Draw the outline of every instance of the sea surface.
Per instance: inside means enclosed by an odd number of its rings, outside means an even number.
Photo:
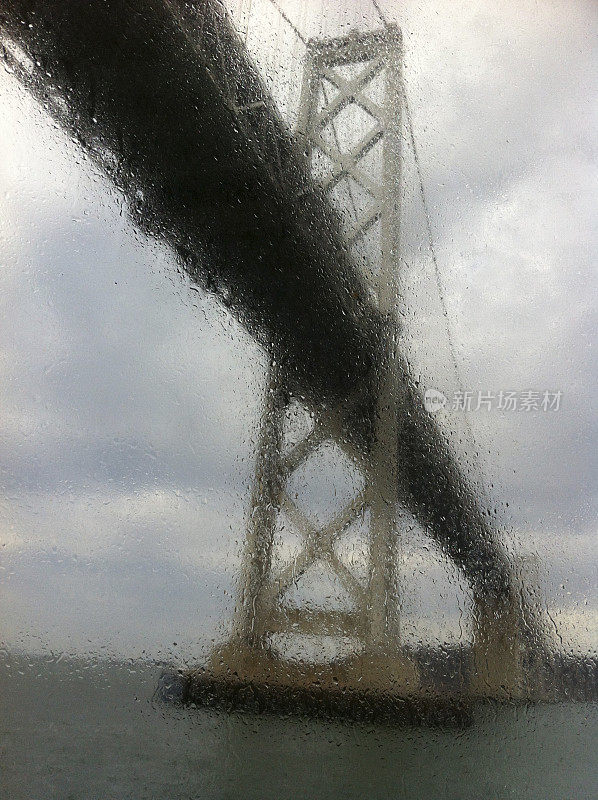
[[[162,668],[159,664],[68,659],[42,659],[8,655],[0,662],[0,797],[5,800],[157,800],[229,798],[233,800],[297,800],[401,798],[435,800],[596,800],[598,796],[598,705],[591,703],[566,703],[514,708],[488,706],[478,710],[471,727],[383,727],[270,716],[251,716],[180,707],[157,700],[155,694]]]

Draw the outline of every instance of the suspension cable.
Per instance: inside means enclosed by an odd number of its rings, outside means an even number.
[[[388,27],[389,24],[378,3],[377,0],[371,0],[372,4],[378,15],[384,27]]]
[[[420,160],[415,138],[412,117],[404,80],[402,83],[404,104],[410,143],[413,151],[418,181],[418,186],[423,206],[429,249],[442,311],[445,321],[452,362],[459,388],[462,392],[463,387],[454,344],[444,290],[440,273],[432,229],[431,218],[425,190]]]
[[[416,169],[418,186],[424,211],[426,230],[430,255],[433,266],[438,294],[444,318],[452,365],[458,390],[463,392],[463,381],[457,357],[445,296],[443,285],[440,272],[432,228],[431,217],[424,184],[422,168],[416,143],[412,116],[405,82],[401,78],[402,91],[409,137],[410,142],[413,152]],[[371,0],[372,4],[385,28],[389,28],[389,23],[381,9],[378,0]],[[475,450],[476,444],[469,418],[465,414],[464,421],[466,430],[471,445]]]
[[[268,0],[272,5],[278,12],[283,19],[289,26],[295,34],[300,41],[306,46],[308,45],[308,41],[284,11],[280,7],[276,1],[277,0]]]
[[[464,386],[457,356],[445,297],[432,230],[431,217],[425,191],[420,159],[416,143],[412,116],[405,84],[402,79],[403,97],[410,142],[413,151],[419,190],[423,207],[430,254],[433,267],[442,311],[445,321],[445,326],[450,352],[451,359],[458,390],[463,394]],[[477,445],[472,427],[468,416],[465,412],[463,416],[464,427],[470,446],[475,450]],[[478,462],[478,467],[481,477],[481,484],[477,487],[485,501],[489,506],[490,497],[486,487],[486,481],[483,466]]]
[[[432,229],[431,219],[426,196],[421,165],[415,139],[413,123],[408,97],[405,84],[402,79],[402,92],[410,141],[414,156],[418,181],[418,186],[423,206],[430,254],[432,262],[443,315],[445,320],[452,362],[459,389],[463,390],[451,329],[450,323],[438,262]],[[371,0],[372,5],[376,11],[384,27],[389,27],[389,23],[381,9],[378,0]]]

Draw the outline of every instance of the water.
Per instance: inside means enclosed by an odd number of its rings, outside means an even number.
[[[288,718],[242,716],[166,706],[152,699],[162,667],[154,664],[101,662],[29,660],[12,655],[2,663],[2,693],[0,697],[0,797],[12,800],[136,800],[238,798],[265,800],[332,798],[391,798],[461,800],[516,798],[522,800],[594,800],[598,795],[598,775],[595,755],[598,744],[598,706],[591,703],[567,703],[526,708],[485,708],[478,711],[473,725],[465,729],[413,727],[383,728]]]

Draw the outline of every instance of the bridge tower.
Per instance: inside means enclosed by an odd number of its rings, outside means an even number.
[[[289,415],[302,399],[293,397],[274,357],[270,362],[260,428],[239,595],[231,641],[213,652],[206,673],[229,684],[289,690],[320,688],[385,696],[422,696],[418,668],[401,643],[401,589],[397,572],[400,554],[404,482],[400,473],[400,426],[404,413],[397,346],[399,294],[400,205],[402,193],[401,147],[403,96],[401,32],[395,25],[387,25],[383,30],[367,33],[353,32],[343,38],[308,42],[298,121],[297,146],[307,161],[309,171],[335,208],[354,212],[342,214],[347,246],[363,269],[362,277],[384,321],[382,352],[376,374],[373,445],[367,450],[345,437],[342,424],[350,408],[309,407],[312,427],[289,444],[285,431]],[[475,696],[510,698],[529,695],[523,673],[522,613],[515,592],[499,600],[474,594],[474,641],[470,692]],[[293,478],[319,449],[333,443],[359,472],[362,488],[322,526],[299,504],[290,487]],[[350,655],[320,664],[289,660],[272,642],[300,637],[326,637],[351,643]],[[350,601],[340,609],[308,601],[288,602],[295,586],[312,567],[324,566]],[[366,575],[358,575],[340,554],[337,546],[356,522],[366,527]],[[300,536],[301,547],[291,560],[279,565],[275,550],[281,520]],[[352,401],[357,409],[364,399],[358,385]],[[197,683],[195,697],[204,696]]]
[[[350,686],[360,680],[362,688],[378,684],[408,693],[418,687],[417,669],[400,647],[399,589],[396,571],[398,541],[398,500],[401,490],[397,453],[400,398],[395,358],[397,318],[401,180],[401,35],[398,28],[391,26],[377,33],[354,33],[335,40],[313,41],[308,43],[298,126],[298,143],[309,163],[311,173],[334,204],[334,192],[346,191],[354,212],[345,222],[347,242],[364,266],[364,278],[385,321],[383,355],[377,374],[374,444],[366,454],[341,435],[339,409],[311,408],[313,427],[288,450],[284,441],[285,417],[294,402],[272,360],[270,367],[258,448],[235,639],[228,660],[238,664],[240,647],[254,665],[264,662],[272,635],[330,636],[353,640],[355,656],[343,665],[340,681]],[[293,475],[324,443],[334,442],[360,470],[363,488],[322,528],[296,503],[287,487]],[[308,569],[317,564],[327,566],[350,599],[351,608],[336,610],[286,605],[285,596]],[[334,548],[354,521],[367,518],[367,578],[360,581]],[[273,547],[278,520],[282,513],[302,539],[301,551],[280,570],[273,563]],[[360,387],[356,387],[354,402],[360,401]],[[267,680],[277,680],[270,667]]]

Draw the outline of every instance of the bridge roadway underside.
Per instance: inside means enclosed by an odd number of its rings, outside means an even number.
[[[196,3],[193,10],[178,0],[0,0],[0,31],[7,61],[20,79],[127,196],[133,217],[141,229],[170,243],[192,280],[219,296],[282,365],[289,391],[311,404],[345,407],[342,434],[363,450],[369,449],[380,333],[385,323],[374,307],[344,244],[337,215],[309,176],[302,159],[231,25],[211,0]],[[404,363],[396,364],[404,374],[400,438],[396,447],[408,504],[442,548],[464,572],[477,595],[509,603],[514,597],[507,560],[462,470],[458,468],[432,417],[425,412]],[[365,399],[357,408],[351,403],[358,389]]]

